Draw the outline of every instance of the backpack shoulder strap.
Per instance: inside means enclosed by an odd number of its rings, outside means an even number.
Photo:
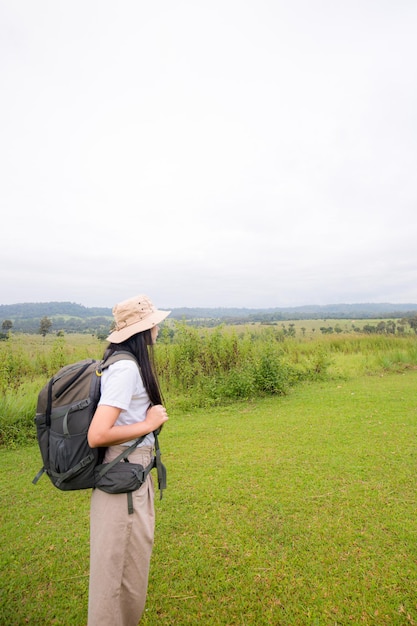
[[[121,360],[130,360],[136,363],[139,369],[140,369],[139,365],[136,359],[132,353],[125,351],[120,350],[113,353],[109,356],[103,358],[98,367],[98,371],[102,372],[102,370],[117,362]]]
[[[156,431],[154,432],[155,442],[155,466],[157,470],[158,486],[160,493],[160,498],[161,500],[163,495],[163,491],[167,486],[167,473],[166,468],[161,459],[161,453],[159,445],[158,435]]]

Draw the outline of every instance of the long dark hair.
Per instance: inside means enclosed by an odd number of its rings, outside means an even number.
[[[134,335],[122,343],[110,343],[104,354],[104,359],[118,351],[126,351],[132,354],[138,362],[142,379],[146,390],[152,404],[163,404],[163,398],[156,373],[152,338],[150,330],[145,330]]]

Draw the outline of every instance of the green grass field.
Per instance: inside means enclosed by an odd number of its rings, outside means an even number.
[[[168,469],[168,488],[162,501],[157,500],[157,529],[144,626],[188,624],[236,626],[380,625],[417,624],[417,498],[416,494],[417,446],[417,370],[397,374],[354,377],[345,381],[326,381],[298,386],[287,396],[237,403],[224,407],[173,413],[161,436],[163,457]],[[45,476],[36,487],[30,483],[41,464],[38,449],[33,445],[14,450],[0,449],[0,482],[2,538],[0,623],[8,626],[39,625],[85,626],[87,605],[89,492],[62,493],[54,488]]]

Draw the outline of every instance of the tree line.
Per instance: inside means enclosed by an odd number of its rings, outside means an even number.
[[[44,337],[55,328],[58,336],[65,332],[74,333],[88,333],[96,336],[100,339],[104,339],[109,333],[112,321],[105,317],[90,318],[83,320],[76,318],[65,319],[61,318],[52,319],[46,315],[37,320],[33,320],[26,326],[19,324],[16,330],[13,320],[7,319],[2,322],[2,332],[0,332],[0,340],[7,339],[12,330],[32,334],[39,333]],[[417,335],[417,314],[407,317],[396,320],[382,320],[375,324],[366,324],[359,326],[352,324],[351,331],[358,333],[373,334],[385,334],[389,335],[404,334],[407,326]],[[337,323],[335,326],[320,326],[319,330],[323,334],[339,334],[345,332]],[[283,337],[296,337],[295,323],[291,322],[287,327],[281,323]],[[204,325],[202,319],[199,324],[188,323],[192,326],[200,325],[207,327],[214,326],[208,319]],[[260,323],[266,326],[275,326],[276,322],[270,320]],[[301,327],[301,332],[304,337],[307,328]],[[171,334],[166,330],[166,338]]]

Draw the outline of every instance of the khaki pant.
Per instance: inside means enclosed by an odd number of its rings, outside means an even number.
[[[98,489],[92,491],[90,518],[90,566],[88,626],[137,626],[144,610],[147,591],[149,568],[153,544],[155,519],[154,508],[154,490],[152,478],[150,474],[140,489],[132,493],[134,510],[134,514],[128,514],[127,494],[108,494]],[[147,466],[151,460],[153,451],[152,446],[144,446],[137,449],[129,456],[129,460]],[[123,446],[112,446],[107,450],[105,462],[109,462],[123,450]]]

